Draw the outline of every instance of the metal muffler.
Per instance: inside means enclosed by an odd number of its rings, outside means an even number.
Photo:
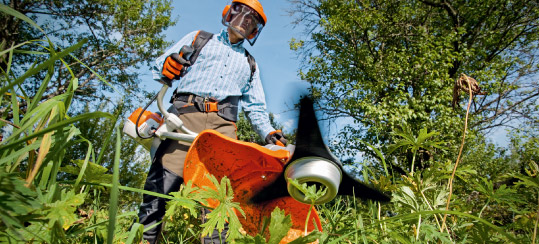
[[[289,163],[284,173],[287,184],[287,189],[291,197],[300,202],[309,204],[313,203],[309,200],[305,200],[305,195],[297,188],[288,182],[291,178],[297,180],[300,184],[307,183],[307,186],[316,185],[318,190],[323,186],[327,187],[327,190],[325,194],[314,202],[314,204],[322,204],[330,201],[335,198],[339,190],[339,186],[342,179],[342,173],[340,168],[336,163],[321,157],[311,156],[313,157],[303,157]]]

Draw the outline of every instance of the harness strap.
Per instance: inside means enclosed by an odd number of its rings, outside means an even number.
[[[245,54],[247,58],[250,68],[251,73],[250,74],[249,83],[252,82],[253,77],[256,70],[256,62],[253,56],[245,49]]]
[[[194,53],[190,56],[189,61],[193,64],[195,63],[202,49],[213,36],[213,34],[205,31],[203,30],[199,30],[199,31],[196,35],[192,43],[192,47],[195,49]]]
[[[231,121],[236,122],[237,118],[238,110],[238,105],[240,97],[236,96],[228,97],[222,101],[218,101],[212,98],[208,98],[199,96],[192,94],[177,94],[172,98],[174,99],[173,103],[174,111],[168,111],[174,113],[177,115],[196,112],[203,112],[208,113],[213,112],[217,112],[217,114],[227,120]]]

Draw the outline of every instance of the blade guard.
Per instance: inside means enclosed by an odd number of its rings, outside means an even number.
[[[289,196],[278,197],[262,203],[254,203],[250,200],[260,191],[271,184],[282,175],[286,163],[290,157],[290,152],[285,150],[274,151],[256,144],[239,141],[227,137],[213,130],[205,130],[200,133],[191,146],[186,157],[184,168],[184,182],[192,181],[193,185],[200,188],[205,186],[216,189],[207,176],[212,173],[218,180],[225,176],[229,177],[234,193],[234,201],[239,203],[241,208],[245,213],[245,219],[236,211],[245,232],[253,236],[260,232],[265,217],[270,217],[273,210],[278,207],[291,216],[292,227],[284,239],[280,243],[288,243],[304,234],[305,224],[309,211],[310,205],[298,202]],[[313,209],[310,215],[307,228],[308,232],[315,230],[323,230],[317,212]],[[218,201],[209,199],[207,207],[214,208],[220,205]]]

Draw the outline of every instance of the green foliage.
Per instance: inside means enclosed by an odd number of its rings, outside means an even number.
[[[74,160],[73,163],[77,166],[67,165],[59,169],[64,172],[75,175],[79,175],[80,171],[85,173],[81,174],[82,178],[81,180],[88,183],[112,183],[112,175],[106,173],[108,169],[100,165],[98,165],[92,162],[87,162],[85,166],[83,160]],[[82,171],[83,166],[87,168]]]
[[[397,130],[393,134],[402,138],[398,140],[393,144],[388,147],[388,152],[390,153],[394,151],[399,148],[404,147],[411,150],[415,154],[420,148],[431,149],[435,148],[442,149],[444,148],[439,144],[443,144],[443,142],[435,141],[429,141],[428,139],[439,134],[440,133],[435,131],[428,133],[425,128],[421,129],[418,136],[414,138],[414,136],[409,128],[405,128],[407,129],[402,131]]]
[[[237,122],[236,121],[237,130],[236,132],[238,140],[256,143],[261,145],[265,144],[264,140],[261,136],[257,134],[248,119],[243,111],[241,111],[238,118],[239,118]]]
[[[169,194],[176,198],[176,199],[167,203],[167,210],[164,218],[170,217],[183,208],[189,210],[189,214],[193,215],[196,218],[198,215],[197,202],[203,204],[207,204],[207,200],[201,195],[197,193],[198,187],[193,187],[191,180],[186,184],[181,186],[180,192],[173,192]],[[185,201],[178,201],[178,199],[182,199]]]
[[[538,74],[537,55],[539,13],[534,2],[485,1],[463,2],[405,1],[293,0],[291,13],[297,17],[297,24],[305,28],[308,38],[291,40],[290,46],[302,60],[301,78],[311,83],[311,92],[327,119],[343,117],[352,119],[337,135],[338,143],[332,144],[335,154],[345,158],[364,156],[361,164],[350,159],[346,164],[354,168],[361,167],[363,179],[393,193],[393,202],[384,205],[341,198],[330,204],[323,205],[320,211],[325,227],[323,243],[510,243],[534,243],[537,239],[538,194],[535,187],[530,189],[536,177],[528,165],[537,160],[538,85],[534,81]],[[448,179],[452,171],[462,133],[464,109],[451,107],[452,99],[453,87],[460,72],[474,77],[487,95],[475,97],[471,107],[469,125],[462,160],[457,170],[449,211],[444,212],[448,194]],[[513,128],[509,147],[500,147],[487,140],[489,131],[504,126]],[[444,227],[442,220],[445,213],[449,216]]]
[[[324,227],[323,243],[369,243],[373,240],[379,243],[430,243],[434,242],[445,243],[533,243],[535,224],[539,222],[536,216],[539,196],[537,190],[536,178],[538,169],[533,163],[526,170],[525,174],[517,173],[509,165],[517,163],[520,158],[534,158],[529,155],[518,155],[491,154],[489,148],[499,150],[487,143],[478,143],[469,146],[474,149],[466,156],[462,166],[457,169],[455,194],[452,199],[450,211],[445,211],[445,205],[448,195],[447,182],[452,170],[451,162],[442,162],[432,159],[430,167],[417,170],[414,175],[401,175],[392,173],[389,180],[384,176],[385,172],[376,170],[377,166],[364,165],[364,181],[371,182],[385,190],[392,192],[392,202],[388,204],[379,204],[371,202],[358,202],[353,198],[339,197],[333,202],[319,206],[319,211]],[[442,227],[441,221],[444,214],[449,214],[447,229]],[[485,161],[492,169],[483,167]],[[444,153],[434,149],[433,153]],[[530,142],[521,140],[522,145]]]
[[[62,176],[62,180],[73,180],[73,177],[79,175],[79,169],[84,169],[84,178],[86,182],[95,183],[101,182],[106,183],[111,181],[114,158],[115,146],[111,139],[116,137],[116,131],[110,125],[113,121],[102,119],[92,119],[90,120],[80,121],[76,125],[80,131],[81,143],[75,144],[66,153],[64,157],[68,163],[62,167],[62,171],[68,173]],[[145,177],[144,177],[151,162],[149,155],[146,151],[139,147],[138,143],[127,136],[122,136],[120,162],[120,184],[123,186],[142,189],[144,185]],[[120,205],[132,210],[138,207],[138,203],[142,200],[142,195],[131,191],[121,191],[119,199]],[[109,112],[117,118],[122,116],[132,108],[132,106],[124,105],[119,105]],[[89,113],[90,109],[88,105],[81,114]],[[100,106],[98,110],[109,110],[104,106]],[[104,197],[107,197],[108,190],[104,190]],[[86,163],[86,167],[81,160],[82,157]],[[96,149],[92,145],[100,145]]]
[[[472,108],[469,136],[500,126],[513,126],[512,122],[519,118],[525,121],[536,121],[538,111],[536,106],[539,95],[535,78],[537,74],[537,49],[539,34],[539,14],[534,3],[524,1],[510,2],[493,0],[485,1],[441,3],[434,1],[407,1],[293,0],[291,13],[296,16],[298,25],[305,28],[308,34],[306,40],[292,40],[291,46],[302,59],[301,78],[311,83],[311,91],[327,118],[349,117],[354,121],[339,132],[339,143],[333,147],[340,154],[354,156],[359,151],[368,151],[367,145],[353,143],[360,139],[372,145],[382,145],[380,151],[387,153],[386,145],[392,143],[392,133],[403,126],[418,132],[421,128],[440,132],[440,139],[450,144],[448,154],[457,149],[456,143],[462,134],[463,109],[451,107],[453,84],[460,73],[465,73],[475,78],[481,87],[489,95],[477,97]],[[420,158],[428,156],[421,153]]]
[[[267,243],[270,244],[278,244],[280,240],[282,240],[292,225],[290,216],[285,214],[283,210],[280,210],[277,206],[273,211],[271,215],[271,219],[270,224],[268,228],[269,228],[270,237]]]
[[[113,169],[113,173],[111,193],[110,201],[109,218],[108,232],[107,241],[108,244],[112,244],[114,239],[114,234],[116,226],[116,220],[118,208],[118,202],[119,180],[119,165],[121,150],[120,152],[121,146],[121,136],[119,132],[120,130],[118,125],[116,128],[117,133],[116,134],[116,143],[115,157]]]
[[[310,206],[305,222],[305,233],[307,233],[308,221],[310,218],[311,213],[314,208],[314,207],[316,200],[317,200],[325,195],[327,191],[327,187],[323,186],[319,189],[316,184],[313,184],[309,186],[307,183],[300,184],[297,179],[292,179],[288,178],[287,183],[292,185],[302,192],[303,193],[305,197],[304,198],[305,201],[309,201],[311,202]]]
[[[264,228],[260,233],[253,237],[251,236],[245,236],[235,242],[235,243],[242,244],[254,243],[257,244],[278,244],[286,235],[292,226],[291,218],[290,215],[285,215],[285,212],[277,207],[272,211],[271,216],[270,223],[268,227],[269,231],[269,238],[267,242],[263,235],[265,231]],[[321,235],[321,233],[317,231],[314,231],[306,235],[298,238],[289,243],[298,244],[304,244],[311,243],[319,239]],[[267,222],[267,219],[264,220]]]
[[[410,171],[411,175],[413,175],[414,169],[414,165],[417,151],[422,148],[431,151],[435,148],[440,149],[445,149],[440,145],[444,143],[440,141],[433,141],[428,139],[439,134],[439,133],[435,131],[427,133],[427,129],[423,128],[420,131],[418,136],[416,137],[413,135],[410,129],[406,127],[404,131],[397,130],[391,134],[393,134],[402,138],[396,140],[394,144],[389,145],[388,149],[388,153],[391,153],[400,148],[405,148],[405,150],[411,150],[413,156]]]
[[[531,162],[533,163],[530,163],[531,170],[526,173],[529,175],[516,175],[514,176],[520,180],[521,181],[516,184],[521,185],[528,187],[532,189],[539,189],[539,179],[537,176],[539,172],[539,167],[536,162]]]
[[[199,188],[192,186],[192,182],[190,181],[186,184],[182,185],[179,192],[169,193],[177,199],[167,202],[167,210],[164,219],[166,224],[164,228],[165,232],[170,233],[164,238],[171,243],[192,243],[200,239],[200,235],[202,231],[200,218],[198,218],[201,211],[201,204],[207,204],[207,200],[201,197],[198,193]],[[178,199],[184,200],[179,202]]]
[[[24,186],[24,182],[14,173],[7,173],[0,170],[0,218],[3,222],[0,226],[1,233],[0,239],[4,238],[7,230],[20,238],[25,233],[21,233],[18,231],[24,228],[24,221],[35,217],[36,215],[39,216],[37,209],[43,208],[41,204],[36,198],[37,194],[33,191]]]
[[[320,189],[319,190],[316,184],[309,185],[306,183],[300,184],[297,179],[288,179],[287,183],[291,184],[303,193],[305,196],[304,200],[306,201],[310,201],[314,204],[315,201],[326,194],[328,188],[324,186]]]
[[[204,191],[199,193],[201,198],[211,198],[219,201],[219,205],[208,214],[205,217],[209,220],[200,226],[203,227],[202,236],[205,236],[212,233],[214,229],[222,231],[226,222],[229,226],[229,230],[226,237],[228,241],[238,238],[241,234],[239,231],[241,224],[235,211],[238,211],[245,218],[245,214],[237,202],[233,202],[233,191],[229,180],[226,176],[222,178],[220,182],[212,175],[206,175],[217,188],[217,191],[207,186],[203,186]]]
[[[53,226],[56,221],[64,228],[66,228],[70,226],[77,220],[77,216],[75,214],[76,207],[82,204],[86,196],[84,193],[80,194],[76,194],[72,191],[68,191],[62,190],[59,200],[50,203],[46,203],[52,199],[41,199],[46,201],[45,204],[46,214],[45,218],[49,220],[49,226]]]
[[[271,214],[271,218],[270,223],[268,228],[269,230],[269,239],[267,243],[263,235],[265,230],[260,231],[263,233],[258,234],[254,237],[250,236],[246,236],[236,242],[245,244],[249,243],[272,244],[278,244],[286,235],[286,234],[292,226],[291,219],[289,215],[285,215],[285,212],[277,207],[276,207]],[[267,219],[264,220],[267,222]]]

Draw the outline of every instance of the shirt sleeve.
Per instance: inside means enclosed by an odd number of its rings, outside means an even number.
[[[266,107],[265,96],[262,84],[260,78],[258,64],[256,70],[253,76],[253,80],[247,85],[247,89],[243,94],[241,100],[243,109],[250,121],[253,126],[255,131],[264,139],[269,133],[275,130],[271,125],[269,120],[269,116]]]
[[[167,50],[166,49],[165,53],[156,59],[154,64],[151,68],[154,80],[159,82],[163,76],[162,74],[162,70],[164,62],[169,55],[173,53],[179,53],[179,52],[184,45],[191,45],[198,31],[193,31],[185,36],[179,41]]]

